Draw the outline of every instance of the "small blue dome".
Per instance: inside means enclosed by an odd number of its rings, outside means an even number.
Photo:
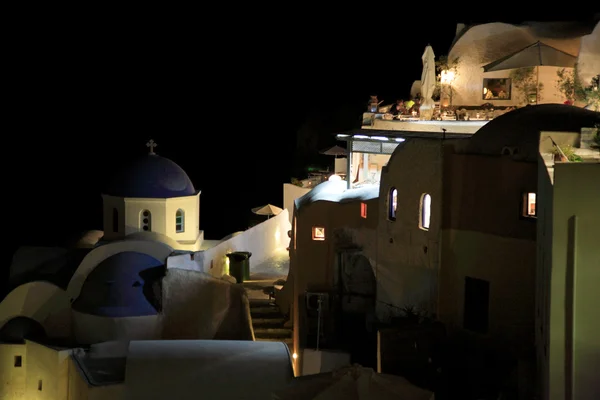
[[[126,317],[155,315],[160,307],[160,290],[156,284],[164,275],[164,267],[162,262],[146,254],[135,252],[122,252],[109,257],[96,266],[86,279],[83,285],[79,296],[72,305],[73,310],[88,314],[110,317]]]
[[[119,174],[108,187],[104,194],[120,197],[141,198],[169,198],[196,195],[196,191],[191,181],[185,171],[178,165],[169,159],[151,153],[135,162]]]

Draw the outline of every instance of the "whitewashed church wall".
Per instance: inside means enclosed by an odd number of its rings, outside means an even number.
[[[166,227],[165,234],[170,237],[178,241],[196,241],[199,231],[199,194],[194,196],[183,197],[167,199],[166,204]],[[182,210],[184,214],[183,223],[184,221],[183,229],[184,228],[183,232],[176,232],[176,214],[178,210]]]

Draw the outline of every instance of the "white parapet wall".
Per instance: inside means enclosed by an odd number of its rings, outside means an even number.
[[[247,230],[231,236],[209,249],[191,254],[185,254],[169,257],[166,268],[176,268],[204,272],[218,278],[229,273],[229,261],[225,254],[236,251],[247,251],[252,253],[250,261],[250,269],[271,257],[277,251],[289,247],[289,240],[288,232],[291,228],[288,210],[285,210],[278,215],[273,217]]]
[[[302,187],[289,183],[285,183],[283,186],[284,193],[283,194],[284,203],[284,207],[288,212],[288,219],[291,225],[292,222],[294,206],[294,201],[298,198],[302,197],[307,193],[312,190],[312,187],[308,188]]]

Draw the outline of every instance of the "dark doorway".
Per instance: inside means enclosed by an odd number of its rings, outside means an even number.
[[[480,333],[488,333],[489,317],[489,295],[490,285],[488,281],[469,277],[465,277],[464,312],[463,325],[465,329]]]

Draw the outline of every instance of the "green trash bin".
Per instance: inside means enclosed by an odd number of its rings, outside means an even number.
[[[243,251],[236,252],[236,253],[243,257],[242,263],[243,279],[245,280],[249,280],[250,278],[250,261],[249,261],[252,254],[251,252]]]
[[[235,278],[238,283],[242,283],[250,278],[249,259],[252,253],[243,251],[233,252],[226,255],[230,259],[229,268],[229,274]]]

